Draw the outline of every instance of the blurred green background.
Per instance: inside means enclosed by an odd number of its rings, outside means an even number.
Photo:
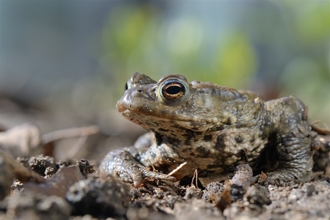
[[[263,94],[266,99],[289,95],[297,96],[309,107],[310,121],[320,120],[330,125],[330,0],[265,0],[173,1],[130,1],[126,0],[100,1],[14,1],[0,0],[0,123],[5,126],[9,126],[26,121],[36,122],[44,132],[64,127],[91,124],[99,124],[104,132],[113,138],[122,133],[135,131],[129,122],[125,123],[115,109],[115,103],[123,93],[125,83],[132,73],[137,71],[142,72],[156,79],[171,73],[181,73],[191,80],[210,81],[217,84],[242,89],[249,89]],[[108,142],[116,143],[117,139],[112,139]]]

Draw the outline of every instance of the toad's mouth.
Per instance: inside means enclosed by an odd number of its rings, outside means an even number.
[[[138,121],[148,121],[155,119],[155,120],[170,121],[179,121],[186,122],[201,121],[200,119],[188,117],[185,117],[181,115],[181,117],[177,117],[177,115],[167,114],[158,114],[158,113],[151,110],[148,112],[139,110],[127,109],[118,109],[119,112],[125,117],[131,120]]]
[[[121,112],[124,117],[130,121],[142,127],[147,130],[159,133],[167,136],[171,136],[171,134],[169,134],[169,131],[174,131],[175,135],[174,134],[173,138],[176,138],[178,133],[188,130],[194,130],[199,131],[199,130],[202,126],[203,122],[194,122],[190,120],[178,119],[172,119],[167,117],[163,117],[152,115],[142,115],[136,112],[132,112],[132,111],[127,110],[122,112]],[[198,126],[192,126],[194,125],[200,125]]]
[[[124,117],[134,123],[139,125],[147,130],[160,132],[165,131],[174,130],[175,132],[179,132],[182,130],[188,130],[198,132],[205,132],[213,129],[213,127],[217,125],[207,119],[203,118],[196,118],[198,117],[190,118],[176,117],[169,115],[145,114],[145,112],[134,111],[130,110],[125,110],[121,112]],[[168,131],[164,133],[168,136]]]
[[[199,131],[204,131],[212,128],[220,123],[219,117],[213,116],[202,115],[197,112],[189,111],[190,110],[185,111],[183,107],[164,106],[160,106],[156,104],[147,103],[145,104],[134,105],[123,100],[119,100],[117,103],[117,108],[120,113],[126,118],[131,121],[144,127],[152,122],[160,126],[164,123],[179,126],[188,129]]]

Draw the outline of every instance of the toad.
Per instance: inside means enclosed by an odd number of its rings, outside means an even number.
[[[252,167],[255,175],[265,172],[269,180],[294,181],[300,182],[307,181],[312,171],[313,164],[312,135],[311,126],[307,120],[307,107],[298,99],[291,96],[264,102],[260,96],[250,91],[242,91],[209,83],[196,81],[188,82],[184,76],[175,74],[166,76],[157,81],[141,73],[136,73],[127,81],[125,95],[117,102],[117,109],[124,117],[150,131],[138,139],[134,146],[109,152],[100,165],[100,171],[116,176],[123,181],[132,183],[137,187],[144,183],[152,181],[173,181],[192,176],[197,169],[199,179],[208,179],[232,173],[237,165],[247,163]]]

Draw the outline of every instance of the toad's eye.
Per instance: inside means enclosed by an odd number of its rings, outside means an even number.
[[[156,89],[156,94],[158,98],[159,101],[169,106],[177,106],[184,103],[185,102],[191,97],[191,89],[190,84],[189,84],[184,76],[176,74],[166,76],[161,79],[157,82]]]
[[[125,91],[128,90],[128,83],[126,83],[125,86]]]
[[[162,91],[162,96],[166,99],[170,101],[173,101],[179,99],[183,96],[185,95],[186,90],[184,85],[179,82],[171,82],[164,84],[161,91]]]

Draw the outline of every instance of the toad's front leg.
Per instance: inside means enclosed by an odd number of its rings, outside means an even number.
[[[135,144],[136,145],[128,148],[110,151],[103,160],[100,166],[100,171],[114,176],[125,182],[133,183],[134,187],[138,187],[147,182],[153,182],[156,180],[165,181],[169,181],[173,182],[176,181],[176,178],[156,171],[150,171],[149,168],[144,165],[140,162],[142,155],[147,153],[152,142],[149,138],[154,138],[148,133],[140,138]]]

